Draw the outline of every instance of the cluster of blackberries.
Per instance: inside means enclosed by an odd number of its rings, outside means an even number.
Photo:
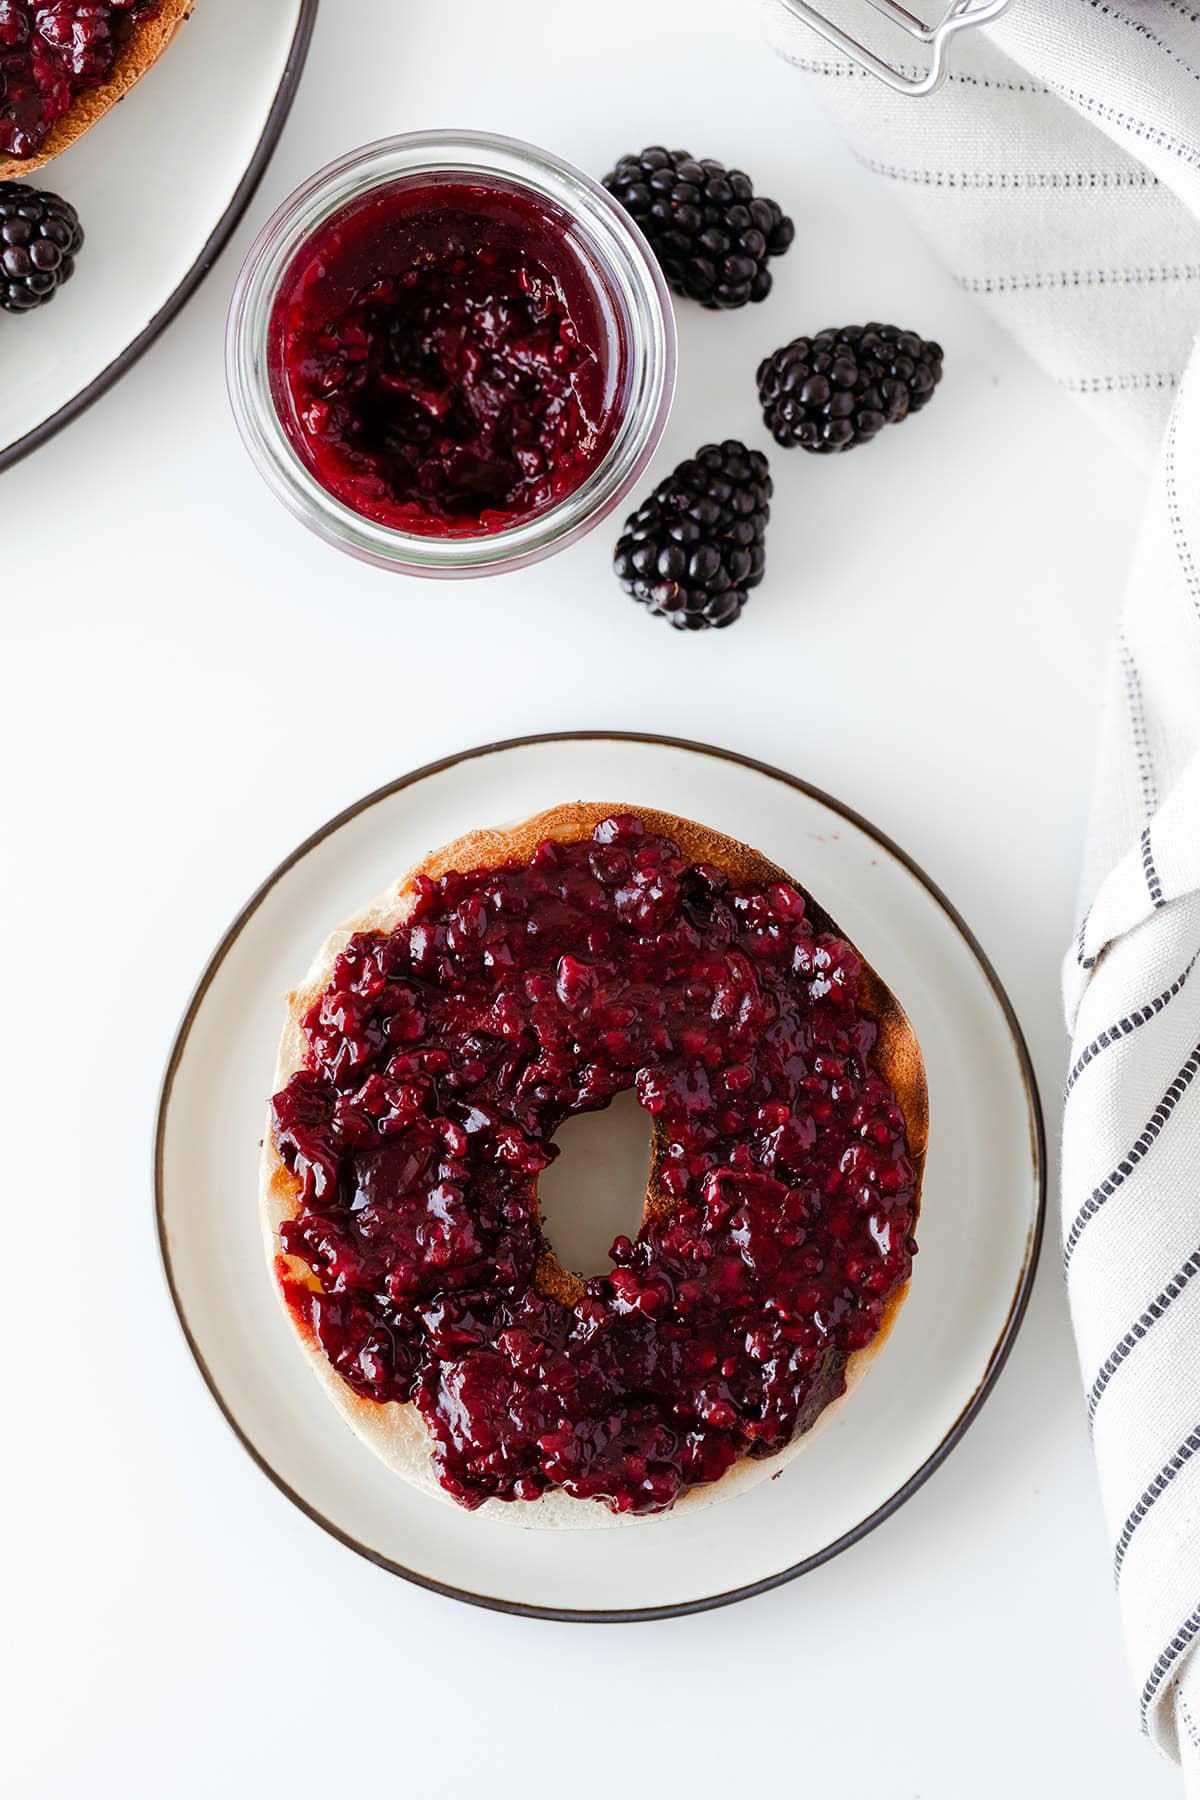
[[[727,626],[740,616],[750,589],[762,580],[771,483],[766,457],[734,440],[705,446],[664,480],[626,522],[616,550],[614,567],[623,588],[652,612],[687,630]],[[711,159],[654,146],[620,159],[603,183],[638,223],[674,291],[712,309],[729,309],[765,299],[773,284],[768,260],[785,252],[795,237],[794,225],[775,201],[756,195],[750,177]],[[763,360],[756,375],[766,428],[780,445],[826,454],[847,450],[924,407],[942,376],[941,346],[891,325],[873,323],[830,329],[795,339]]]
[[[726,627],[740,616],[750,590],[762,580],[772,484],[766,457],[735,440],[705,446],[675,469],[627,520],[615,553],[615,572],[628,593],[680,629]],[[674,291],[712,309],[732,309],[765,299],[772,287],[770,260],[783,254],[795,239],[795,227],[776,201],[756,194],[749,176],[709,158],[655,145],[620,160],[603,183],[639,225]],[[758,394],[767,428],[778,444],[824,455],[848,450],[925,406],[942,376],[942,350],[937,344],[886,323],[838,327],[794,339],[763,360],[757,371]],[[48,302],[71,275],[84,236],[76,211],[58,195],[0,181],[0,310],[29,311]]]

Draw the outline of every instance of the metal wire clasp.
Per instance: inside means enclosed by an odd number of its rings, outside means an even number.
[[[897,91],[914,96],[932,93],[940,86],[946,75],[946,54],[953,37],[961,31],[990,22],[1006,10],[1012,0],[952,0],[933,23],[924,22],[895,0],[864,0],[929,54],[929,60],[924,72],[911,73],[885,59],[826,16],[807,0],[782,0],[791,11],[817,33]]]

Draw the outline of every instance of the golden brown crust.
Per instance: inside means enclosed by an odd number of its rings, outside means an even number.
[[[53,160],[95,124],[161,57],[192,10],[195,0],[165,0],[158,15],[137,25],[116,59],[107,81],[78,95],[68,112],[55,122],[39,152],[29,158],[0,158],[0,179],[19,180]]]
[[[596,824],[615,813],[634,812],[651,832],[673,839],[688,862],[710,862],[736,882],[786,881],[799,890],[817,930],[846,938],[831,917],[795,878],[742,842],[674,815],[626,804],[577,802],[553,808],[509,826],[473,831],[428,855],[390,890],[333,933],[319,951],[302,987],[289,995],[275,1078],[276,1092],[302,1064],[306,1047],[299,1022],[327,985],[337,956],[354,931],[392,929],[405,917],[414,878],[529,861],[538,844],[549,838],[566,844],[589,838]],[[353,1427],[391,1467],[416,1485],[453,1504],[432,1475],[427,1434],[415,1406],[366,1401],[342,1382],[318,1346],[307,1338],[290,1306],[287,1313],[323,1386]],[[873,1059],[894,1090],[905,1117],[909,1155],[915,1169],[918,1205],[928,1134],[928,1101],[923,1061],[917,1041],[902,1008],[874,970],[863,961],[863,1009],[877,1020],[879,1033]],[[890,1297],[879,1330],[870,1345],[848,1357],[843,1395],[826,1407],[813,1427],[776,1456],[760,1460],[742,1458],[716,1482],[689,1490],[671,1509],[694,1511],[732,1496],[776,1474],[824,1427],[863,1377],[890,1334],[908,1290],[908,1282]],[[281,1268],[312,1287],[317,1285],[305,1265],[281,1255],[279,1225],[297,1210],[298,1184],[279,1157],[268,1129],[264,1139],[261,1178],[261,1214],[268,1257],[276,1279]],[[487,1501],[483,1513],[526,1526],[585,1527],[648,1522],[554,1491],[535,1501]],[[547,1247],[538,1269],[538,1286],[570,1304],[583,1285]],[[652,1184],[646,1208],[670,1203]]]

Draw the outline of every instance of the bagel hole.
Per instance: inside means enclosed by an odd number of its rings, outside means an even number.
[[[623,1233],[633,1239],[641,1226],[652,1154],[652,1120],[630,1089],[616,1096],[605,1109],[572,1117],[554,1136],[560,1155],[538,1178],[538,1197],[544,1233],[550,1246],[565,1268],[585,1277],[606,1272],[612,1267],[609,1251],[615,1238]]]

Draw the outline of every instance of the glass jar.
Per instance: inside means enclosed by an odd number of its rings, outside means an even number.
[[[475,576],[525,566],[574,542],[615,508],[643,474],[661,438],[673,394],[676,358],[674,315],[664,279],[649,247],[627,214],[599,184],[553,155],[517,140],[478,133],[430,132],[393,137],[354,151],[315,174],[283,203],[256,238],[238,278],[229,315],[226,354],[229,388],[238,428],[260,472],[279,499],[310,528],[338,547],[382,567],[427,576]],[[418,206],[437,193],[474,195],[485,221],[491,194],[504,209],[510,238],[523,210],[558,256],[568,256],[596,336],[595,359],[604,398],[605,432],[590,467],[582,457],[577,482],[521,513],[496,512],[419,530],[372,517],[331,490],[309,451],[284,353],[281,294],[288,293],[320,233],[376,203]]]

